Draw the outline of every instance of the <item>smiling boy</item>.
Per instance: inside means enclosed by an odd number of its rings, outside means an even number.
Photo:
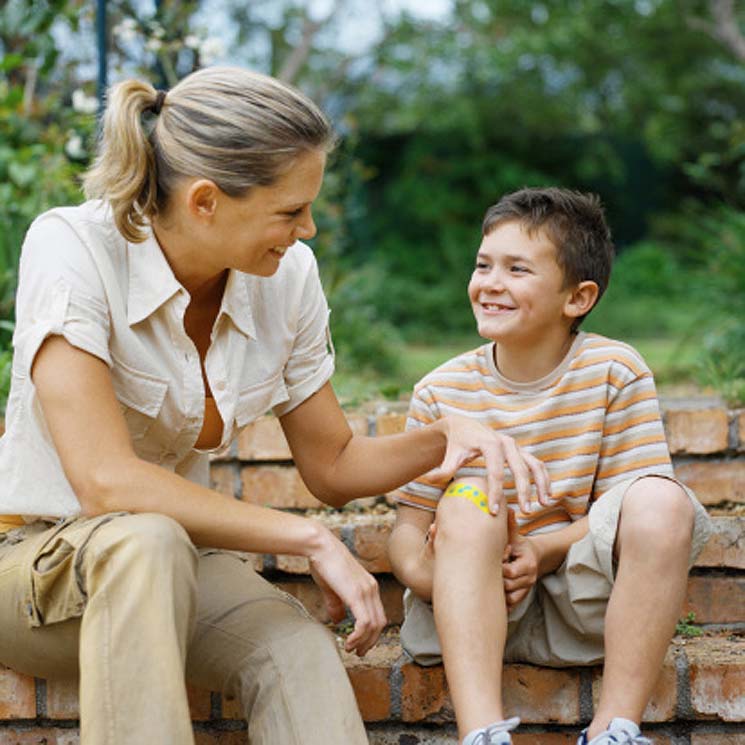
[[[500,671],[505,660],[560,667],[604,662],[603,689],[591,723],[580,735],[578,744],[613,745],[650,742],[640,735],[639,723],[658,676],[683,601],[688,570],[710,533],[708,516],[691,492],[674,480],[651,372],[630,346],[577,329],[607,287],[613,255],[611,238],[597,197],[561,189],[525,189],[506,196],[487,211],[468,293],[480,335],[490,342],[443,364],[416,385],[406,427],[419,427],[446,415],[468,415],[515,439],[517,446],[546,463],[551,481],[551,499],[529,500],[529,486],[506,471],[501,504],[489,504],[482,460],[475,460],[460,469],[450,484],[428,474],[397,491],[398,512],[389,547],[394,573],[408,587],[402,645],[418,663],[433,664],[443,661],[463,745],[506,745],[519,719],[503,719]]]

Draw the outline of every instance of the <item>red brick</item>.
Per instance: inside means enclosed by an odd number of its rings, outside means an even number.
[[[278,419],[265,415],[244,428],[238,437],[238,455],[241,460],[256,461],[290,460],[292,456]]]
[[[419,722],[423,721],[440,722],[454,722],[454,715],[451,702],[447,690],[444,668],[440,665],[432,667],[423,667],[413,663],[409,663],[402,666],[401,707],[401,719],[405,722]]]
[[[243,499],[248,502],[260,505],[282,508],[298,508],[302,509],[323,507],[324,505],[311,494],[303,482],[296,468],[288,466],[245,466],[241,472]]]
[[[676,648],[669,647],[660,675],[648,704],[643,715],[643,722],[658,722],[671,721],[675,719],[677,698],[677,686],[675,660]],[[593,705],[597,709],[600,697],[602,678],[602,668],[597,668],[593,673],[592,689]]]
[[[210,482],[211,488],[229,497],[235,497],[237,484],[237,466],[232,463],[221,463],[215,462],[210,465]]]
[[[20,674],[0,666],[0,720],[6,720],[32,718],[36,717],[36,703],[35,682],[33,677]]]
[[[713,533],[709,541],[696,561],[696,566],[703,567],[721,567],[745,569],[745,517],[735,516],[716,516],[712,518]]]
[[[742,409],[737,412],[736,417],[737,443],[737,449],[740,451],[745,451],[745,409]]]
[[[390,533],[392,520],[388,519],[384,521],[357,525],[354,530],[354,552],[364,567],[371,573],[388,573],[392,572],[387,550],[387,543]]]
[[[665,413],[666,432],[669,447],[671,454],[709,454],[726,451],[728,446],[728,432],[729,426],[727,410],[723,406],[697,409],[668,409]]]
[[[505,713],[509,716],[519,716],[524,723],[544,723],[575,724],[580,721],[580,678],[578,670],[563,670],[537,667],[531,665],[513,664],[505,666],[503,674],[503,697]]]
[[[694,613],[696,622],[701,623],[733,623],[742,622],[745,617],[745,577],[735,576],[723,577],[693,576],[688,579],[687,593],[684,605],[683,614]]]
[[[745,503],[745,459],[726,461],[708,461],[677,464],[675,468],[676,474],[682,481],[695,491],[700,501],[705,505],[713,505],[725,501]]]
[[[400,433],[405,430],[406,418],[406,414],[396,413],[389,413],[376,416],[376,434],[380,436]]]
[[[210,692],[202,689],[198,689],[187,685],[187,694],[191,719],[195,721],[206,721],[210,719],[211,713],[211,696]]]
[[[347,413],[346,416],[350,428],[355,435],[367,436],[369,431],[368,418],[363,414],[355,414]]]
[[[326,623],[330,621],[323,602],[323,598],[318,587],[312,580],[303,578],[298,580],[281,581],[276,584],[281,588],[301,601],[311,615],[322,623]],[[379,578],[380,594],[387,620],[389,624],[400,624],[403,619],[403,605],[402,600],[403,588],[395,579],[388,577]]]
[[[77,679],[48,679],[46,683],[46,702],[47,716],[51,719],[79,719],[79,683]]]
[[[705,638],[686,645],[686,653],[689,662],[691,707],[696,715],[707,718],[716,718],[730,722],[745,722],[745,639],[724,643],[721,638]]]
[[[548,733],[544,732],[538,733],[525,733],[523,734],[512,732],[512,742],[516,745],[575,745],[577,740],[578,732],[570,733]]]
[[[715,733],[693,733],[691,736],[691,745],[743,745],[745,738],[741,732],[737,734],[733,733],[728,733],[719,732]]]
[[[0,745],[79,745],[80,741],[78,729],[69,729],[38,727],[27,729],[4,728],[0,729]]]
[[[365,722],[383,721],[389,719],[391,712],[391,701],[390,672],[394,664],[400,655],[400,646],[396,644],[390,645],[381,643],[370,651],[365,657],[360,658],[346,652],[342,652],[344,663],[357,699],[358,706]]]

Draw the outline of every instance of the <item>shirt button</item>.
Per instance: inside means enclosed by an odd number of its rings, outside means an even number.
[[[224,391],[226,387],[226,384],[224,380],[217,380],[215,384],[215,389],[219,391]]]

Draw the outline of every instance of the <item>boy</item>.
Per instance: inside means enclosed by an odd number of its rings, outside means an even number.
[[[429,474],[399,489],[397,522],[388,545],[395,574],[408,588],[401,638],[404,647],[421,665],[443,661],[463,745],[506,745],[519,719],[504,720],[501,701],[501,669],[504,659],[553,666],[586,665],[605,660],[602,693],[593,719],[579,737],[578,745],[646,744],[638,726],[660,670],[684,597],[688,568],[708,537],[710,520],[691,492],[674,480],[651,373],[638,354],[626,345],[577,329],[607,287],[614,250],[598,198],[561,189],[524,189],[506,196],[486,212],[483,234],[468,292],[480,335],[491,342],[442,365],[416,385],[406,427],[417,427],[445,415],[468,415],[514,438],[519,447],[546,463],[551,480],[551,499],[529,502],[525,483],[506,472],[501,504],[489,504],[482,461],[475,460],[459,470],[450,485]]]

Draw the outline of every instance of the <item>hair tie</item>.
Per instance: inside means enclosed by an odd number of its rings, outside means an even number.
[[[157,116],[160,115],[165,99],[167,92],[163,90],[159,90],[156,97],[155,101],[151,108],[152,112]]]

